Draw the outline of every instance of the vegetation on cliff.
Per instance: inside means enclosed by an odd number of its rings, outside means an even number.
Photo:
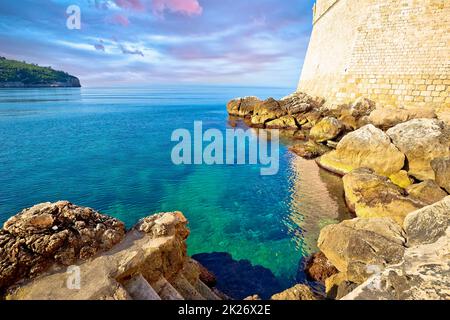
[[[42,67],[35,64],[31,64],[14,60],[10,60],[0,56],[0,87],[76,87],[80,87],[79,79],[65,72],[54,70],[50,67]]]

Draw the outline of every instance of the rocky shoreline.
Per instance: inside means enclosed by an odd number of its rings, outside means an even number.
[[[288,136],[297,142],[289,149],[300,156],[309,159],[316,159],[317,164],[322,168],[342,176],[346,203],[356,218],[322,228],[317,245],[321,252],[313,256],[307,265],[307,273],[312,278],[325,284],[328,299],[450,299],[450,228],[450,110],[444,107],[435,109],[383,107],[368,99],[360,98],[351,104],[329,105],[322,99],[298,92],[277,101],[271,98],[263,101],[255,97],[236,98],[228,102],[227,109],[230,116],[242,118],[251,128],[282,129],[283,136]]]

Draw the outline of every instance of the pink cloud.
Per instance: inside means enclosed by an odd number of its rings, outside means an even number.
[[[143,11],[145,8],[143,4],[142,5],[141,0],[115,0],[115,2],[120,8],[133,10],[138,11]]]
[[[112,23],[121,25],[127,27],[129,25],[129,21],[127,17],[119,14],[120,15],[115,15],[112,19]]]
[[[152,8],[155,13],[159,15],[163,13],[166,9],[172,12],[176,12],[191,16],[192,15],[199,15],[202,13],[203,9],[200,4],[198,0],[152,0]]]

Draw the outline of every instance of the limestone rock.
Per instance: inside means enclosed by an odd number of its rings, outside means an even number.
[[[264,126],[268,121],[274,120],[283,116],[287,115],[287,111],[282,109],[279,102],[273,98],[269,98],[263,102],[256,105],[254,109],[252,118],[251,119],[251,124],[257,126]]]
[[[253,114],[255,106],[262,102],[259,98],[255,97],[247,97],[243,98],[237,98],[230,101],[227,105],[227,110],[230,115],[232,115],[242,117],[250,116]]]
[[[370,114],[368,118],[368,122],[382,129],[386,130],[398,124],[414,119],[424,118],[431,119],[436,118],[436,115],[433,109],[427,108],[413,107],[409,107],[411,108],[384,106],[386,107],[378,107]]]
[[[329,170],[343,175],[357,168],[365,167],[369,168],[382,175],[389,176],[403,169],[405,156],[392,144],[389,137],[381,130],[376,128],[372,125],[367,125],[359,129],[346,135],[338,144],[336,150],[326,154],[318,160],[319,165]]]
[[[323,102],[321,99],[315,98],[310,96],[305,93],[301,92],[297,92],[285,97],[280,100],[280,107],[290,115],[301,113],[305,113],[312,110],[312,109],[316,109],[320,107]]]
[[[308,300],[318,300],[316,296],[314,295],[309,287],[303,284],[297,284],[297,285],[280,293],[276,294],[271,297],[271,300],[287,300],[291,301]]]
[[[430,244],[423,244],[406,249],[404,257],[400,263],[388,267],[384,270],[374,275],[346,296],[341,299],[346,300],[450,300],[450,253],[449,249],[450,237],[450,228],[447,228],[445,235],[440,238],[435,242]]]
[[[306,263],[305,272],[307,276],[311,279],[315,281],[323,282],[324,283],[326,279],[339,272],[330,262],[322,252],[318,252],[309,258]]]
[[[331,150],[330,148],[326,146],[311,140],[306,141],[308,142],[297,144],[295,145],[290,147],[289,150],[301,157],[305,158],[306,159],[312,159],[320,156]]]
[[[346,273],[338,273],[330,277],[325,280],[325,287],[326,295],[328,299],[340,299],[348,294],[358,286],[356,283],[346,280]]]
[[[441,201],[409,214],[405,219],[403,227],[406,233],[408,246],[412,246],[422,244],[427,244],[432,243],[444,235],[450,223],[450,196],[448,196]]]
[[[296,121],[294,117],[290,115],[286,115],[274,120],[272,120],[266,123],[266,127],[270,129],[278,129],[282,128],[289,129],[297,129],[298,127]]]
[[[428,205],[432,204],[441,200],[447,196],[447,193],[441,189],[437,183],[433,180],[426,180],[418,184],[413,184],[406,188],[406,190],[411,197],[415,198],[424,203]]]
[[[336,268],[341,272],[346,274],[346,279],[351,282],[360,283],[364,282],[370,275],[373,267],[383,268],[387,265],[400,262],[404,252],[404,243],[405,241],[401,227],[391,219],[387,218],[381,218],[365,219],[358,218],[351,220],[347,220],[335,225],[329,225],[322,229],[319,237],[318,244],[319,248]]]
[[[43,203],[24,210],[6,221],[0,233],[0,290],[13,284],[19,280],[37,276],[54,266],[63,265],[70,265],[79,260],[85,260],[101,252],[108,250],[123,239],[125,232],[124,224],[116,219],[103,215],[89,208],[79,207],[65,201],[61,201],[54,203]]]
[[[406,170],[400,170],[400,171],[389,176],[389,179],[396,185],[402,188],[406,188],[411,185],[412,185],[413,181],[409,176]]]
[[[405,154],[408,161],[409,170],[409,174],[420,180],[435,179],[435,174],[431,166],[431,161],[437,158],[444,157],[450,157],[450,129],[444,122],[434,119],[415,119],[404,123],[399,124],[387,131],[388,136],[392,139],[393,143]]]
[[[310,138],[318,142],[322,142],[336,138],[342,131],[343,126],[341,122],[335,118],[331,117],[325,117],[314,126],[313,127],[310,132]]]
[[[435,174],[437,184],[443,188],[449,193],[450,193],[450,157],[445,157],[447,158],[437,158],[432,160],[431,162],[431,166]]]
[[[363,97],[359,97],[350,107],[350,114],[357,119],[358,119],[364,116],[368,116],[375,110],[376,104],[375,102],[369,99]]]
[[[438,108],[435,110],[437,118],[442,121],[446,123],[449,127],[450,125],[450,108],[448,107],[440,107],[442,108]]]
[[[369,169],[363,168],[359,168],[344,176],[343,181],[346,201],[350,209],[355,212],[357,216],[362,218],[385,217],[389,217],[393,219],[401,226],[406,215],[426,205],[418,200],[407,196],[403,189],[395,185],[387,178],[376,174]]]

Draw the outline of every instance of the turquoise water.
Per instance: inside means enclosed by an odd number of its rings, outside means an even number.
[[[279,98],[290,93],[289,89],[263,88],[185,87],[177,88],[162,87],[153,89],[135,88],[27,89],[0,89],[0,224],[24,208],[45,201],[68,200],[79,205],[87,206],[121,219],[130,227],[140,218],[157,212],[180,210],[189,218],[191,233],[188,242],[189,253],[228,252],[234,260],[247,259],[253,265],[269,269],[284,288],[298,280],[297,270],[301,258],[314,250],[314,245],[320,226],[337,220],[344,214],[341,200],[332,194],[341,187],[339,179],[318,170],[314,164],[300,159],[288,153],[285,145],[280,145],[280,170],[276,176],[261,176],[258,165],[211,166],[203,165],[175,165],[170,161],[171,149],[175,144],[170,138],[173,130],[179,128],[193,129],[193,121],[202,120],[204,129],[215,128],[223,131],[231,126],[225,109],[226,102],[236,96],[254,95]]]

